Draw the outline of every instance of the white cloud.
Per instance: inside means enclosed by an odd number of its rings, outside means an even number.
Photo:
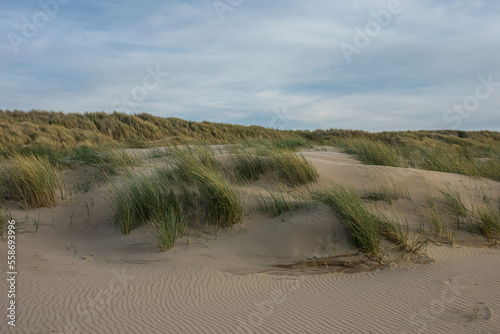
[[[340,43],[352,43],[358,27],[362,30],[373,19],[372,12],[387,9],[386,0],[336,2],[271,1],[245,1],[224,16],[225,20],[220,20],[210,1],[152,1],[139,7],[128,2],[109,4],[98,2],[70,3],[15,55],[6,38],[0,48],[0,87],[3,91],[0,109],[44,109],[77,112],[100,110],[111,111],[114,101],[141,84],[149,65],[170,72],[170,76],[131,111],[146,112],[161,116],[270,126],[278,110],[285,108],[292,119],[282,126],[307,129],[336,127],[365,129],[370,131],[443,128],[453,127],[442,119],[444,110],[473,92],[479,76],[493,75],[500,82],[498,31],[500,24],[493,13],[499,9],[500,5],[492,1],[401,1],[403,10],[348,63],[339,47]],[[480,108],[460,125],[465,129],[499,129],[500,86],[490,99],[481,103]],[[20,32],[23,17],[31,17],[35,8],[12,4],[2,14],[2,32]]]

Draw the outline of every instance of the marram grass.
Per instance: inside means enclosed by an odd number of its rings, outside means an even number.
[[[478,220],[477,224],[481,233],[489,240],[497,240],[500,236],[500,211],[495,208],[491,205],[483,205],[478,207],[476,215]]]
[[[177,208],[173,207],[169,207],[167,210],[163,210],[159,213],[154,215],[150,222],[154,232],[156,244],[161,251],[166,251],[174,246],[179,235],[184,229],[186,223],[185,220],[185,216]]]
[[[206,215],[209,221],[220,227],[226,227],[241,222],[243,214],[243,205],[238,194],[234,188],[219,170],[220,162],[214,157],[213,152],[209,147],[200,147],[195,149],[175,150],[173,158],[174,162],[170,172],[164,173],[165,177],[170,177],[179,189],[183,189],[194,188],[198,190],[199,201],[202,205],[207,210]],[[201,206],[198,210],[203,210]]]
[[[265,213],[270,213],[272,218],[282,215],[287,212],[291,212],[303,209],[312,206],[312,203],[303,199],[294,198],[290,196],[283,192],[270,192],[266,195],[261,194],[257,197],[258,209]]]
[[[277,180],[293,186],[303,185],[312,182],[316,182],[318,178],[318,173],[310,161],[306,159],[303,155],[287,148],[283,148],[270,144],[265,146],[259,143],[252,147],[243,146],[239,148],[233,148],[233,152],[238,153],[232,156],[232,164],[236,178],[245,182],[257,180],[263,173],[272,172]]]
[[[382,257],[381,244],[381,227],[380,220],[368,210],[353,187],[349,188],[337,185],[327,191],[318,194],[318,199],[333,208],[345,226],[350,237],[354,244],[369,255],[379,259]]]
[[[423,235],[418,236],[411,242],[408,236],[409,232],[408,223],[402,224],[391,221],[384,216],[378,216],[371,213],[353,187],[346,187],[337,185],[329,190],[315,195],[317,199],[332,207],[344,224],[351,239],[356,246],[369,255],[381,261],[384,256],[384,251],[382,248],[382,238],[386,239],[390,242],[396,245],[399,249],[408,253],[415,254],[424,249],[428,239]]]
[[[243,206],[237,192],[232,186],[216,168],[219,164],[208,148],[174,149],[169,156],[170,164],[147,173],[136,173],[127,177],[123,185],[112,185],[109,199],[111,203],[115,214],[115,218],[123,233],[127,234],[142,223],[150,222],[156,232],[156,236],[161,249],[165,249],[171,245],[174,237],[175,225],[178,231],[186,222],[187,218],[184,212],[194,211],[197,217],[204,216],[213,224],[220,227],[225,227],[241,222],[243,215]]]
[[[178,206],[170,184],[157,173],[148,174],[144,173],[138,173],[127,176],[124,185],[112,185],[109,200],[112,206],[115,216],[116,223],[120,226],[122,233],[126,234],[130,233],[133,229],[145,222],[172,209],[176,209]]]
[[[58,196],[63,197],[65,192],[62,177],[58,169],[50,163],[49,159],[45,157],[29,154],[27,155],[15,155],[11,156],[7,163],[0,169],[0,185],[5,197],[9,199],[23,202],[26,205],[32,207],[48,207],[56,205]]]

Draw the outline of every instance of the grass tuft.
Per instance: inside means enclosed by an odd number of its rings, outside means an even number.
[[[161,212],[154,215],[150,222],[150,223],[153,228],[155,235],[156,244],[161,251],[166,251],[174,246],[178,237],[180,231],[182,232],[186,224],[184,215],[180,211],[175,209],[176,208],[167,207],[167,209]]]
[[[420,252],[425,249],[428,243],[428,239],[425,234],[421,234],[417,236],[414,235],[413,239],[410,239],[409,234],[410,229],[407,220],[403,224],[392,221],[384,217],[381,221],[381,232],[384,237],[391,242],[397,246],[401,251],[405,251],[411,254],[416,254]]]
[[[482,205],[477,210],[478,227],[482,234],[489,240],[497,240],[500,236],[500,212],[494,208],[490,205]]]
[[[361,198],[376,201],[384,201],[390,204],[397,200],[401,198],[412,199],[407,189],[405,192],[403,189],[399,188],[394,185],[391,187],[386,187],[384,186],[379,189],[369,191]]]
[[[303,155],[294,153],[295,152],[280,151],[274,150],[270,156],[270,166],[278,179],[293,186],[304,185],[311,182],[316,182],[318,178],[318,173],[309,160],[306,159]]]
[[[166,167],[161,174],[165,177],[171,180],[180,191],[185,194],[186,202],[197,206],[197,216],[200,216],[200,211],[205,211],[207,219],[218,227],[226,227],[241,222],[243,215],[243,205],[236,191],[220,171],[221,167],[220,161],[216,159],[212,150],[207,146],[199,146],[201,147],[182,149],[177,148],[173,151],[170,166]]]
[[[26,206],[37,207],[52,206],[57,204],[58,193],[64,197],[64,189],[62,177],[58,169],[51,164],[48,158],[40,156],[29,155],[14,155],[9,159],[7,164],[0,169],[0,185],[6,198],[13,200],[24,202]]]
[[[236,178],[243,181],[256,181],[263,173],[272,172],[277,180],[281,181],[293,186],[303,185],[312,182],[316,182],[318,178],[318,174],[316,170],[308,160],[301,154],[296,153],[286,148],[281,148],[272,144],[264,145],[257,143],[253,146],[248,146],[252,143],[246,143],[237,147],[233,147],[232,152],[237,154],[232,155],[231,162]]]
[[[281,215],[287,212],[297,211],[301,209],[310,207],[312,203],[307,201],[303,199],[292,198],[284,193],[282,192],[270,192],[266,195],[260,194],[257,198],[258,206],[259,210],[265,213],[270,213],[273,218]]]
[[[127,234],[140,224],[151,219],[157,219],[158,215],[162,216],[166,213],[178,210],[178,206],[172,188],[169,183],[158,174],[156,173],[152,175],[144,174],[140,174],[128,175],[123,186],[112,185],[110,189],[111,193],[109,200],[114,211],[116,223],[120,226],[122,233]]]
[[[462,230],[461,223],[462,219],[469,217],[469,211],[466,207],[462,200],[459,192],[450,190],[446,191],[440,191],[444,197],[445,201],[445,205],[449,213],[453,218],[456,222],[458,230]]]
[[[69,156],[69,160],[73,162],[80,162],[99,167],[102,171],[108,175],[116,175],[119,171],[129,167],[140,165],[140,160],[131,156],[131,155],[122,151],[114,149],[100,150],[89,146],[83,145],[74,149],[72,154]]]
[[[455,241],[455,232],[453,222],[446,223],[441,216],[437,207],[430,193],[426,193],[423,197],[427,205],[428,211],[426,215],[425,215],[431,226],[431,230],[433,231],[436,238],[442,238],[446,240],[452,245]]]
[[[361,139],[352,139],[341,143],[347,153],[354,154],[358,156],[358,157],[363,163],[368,164],[390,166],[398,166],[398,160],[397,155],[392,148],[387,145],[379,140],[373,140],[365,139],[359,138]]]
[[[235,190],[223,176],[215,169],[202,165],[193,165],[189,171],[190,175],[190,179],[194,181],[194,184],[198,189],[202,197],[202,201],[208,203],[208,217],[210,221],[220,227],[226,227],[241,222],[243,215],[243,206],[239,197]]]
[[[353,187],[348,188],[338,185],[331,189],[318,195],[318,199],[324,203],[332,207],[336,212],[346,227],[349,235],[354,244],[369,255],[379,259],[382,259],[381,244],[381,228],[379,218],[370,213]]]
[[[237,180],[241,180],[245,182],[249,182],[258,180],[260,176],[266,172],[267,167],[265,162],[261,157],[251,154],[237,154],[232,157],[232,162],[235,176]]]
[[[6,226],[8,221],[12,219],[9,209],[0,205],[0,236],[3,236],[4,234],[4,230]]]

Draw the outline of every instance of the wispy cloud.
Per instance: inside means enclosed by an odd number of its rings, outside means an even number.
[[[425,0],[417,2],[390,0],[337,2],[313,1],[220,1],[231,6],[222,19],[211,1],[118,1],[111,3],[95,1],[41,0],[42,4],[55,3],[59,6],[57,13],[50,18],[27,43],[20,44],[16,53],[9,38],[13,33],[23,38],[23,25],[34,23],[35,14],[45,11],[39,3],[13,2],[5,6],[0,18],[3,42],[0,46],[0,88],[2,92],[0,109],[42,109],[78,112],[116,109],[116,101],[129,94],[138,96],[129,112],[148,112],[160,116],[292,128],[356,128],[374,131],[448,128],[500,130],[500,86],[459,124],[444,116],[448,109],[474,93],[479,77],[492,75],[495,82],[500,82],[500,44],[496,33],[500,28],[496,15],[500,9],[499,2],[482,0],[438,1]],[[170,75],[153,89],[148,89],[145,98],[139,96],[148,68],[159,68]],[[367,33],[370,41],[347,61],[341,43],[355,45],[356,34]],[[391,17],[390,23],[376,27],[376,15],[389,10],[395,2],[402,10]],[[288,120],[276,125],[276,110],[285,110]]]

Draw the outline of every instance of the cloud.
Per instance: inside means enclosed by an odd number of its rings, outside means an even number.
[[[117,100],[140,91],[149,68],[158,68],[170,74],[160,84],[127,108],[127,112],[148,112],[158,116],[292,128],[354,128],[372,131],[449,128],[499,130],[500,86],[466,118],[457,113],[447,115],[461,118],[460,126],[444,118],[446,110],[473,94],[480,76],[492,75],[495,81],[500,81],[499,50],[496,33],[500,27],[495,15],[500,5],[493,1],[400,1],[401,11],[391,15],[389,23],[367,33],[366,28],[377,28],[375,17],[389,11],[392,0],[335,2],[313,1],[220,1],[229,6],[221,18],[211,1],[150,1],[146,3],[124,0],[111,3],[92,1],[61,4],[57,13],[15,53],[8,38],[9,32],[21,36],[23,24],[43,9],[37,4],[9,4],[1,15],[1,30],[4,36],[0,49],[0,88],[3,92],[0,107],[6,109],[43,109],[76,112],[103,110],[112,111]],[[348,62],[341,48],[343,42],[359,49]],[[369,43],[361,47],[355,45],[358,34],[369,36]]]

